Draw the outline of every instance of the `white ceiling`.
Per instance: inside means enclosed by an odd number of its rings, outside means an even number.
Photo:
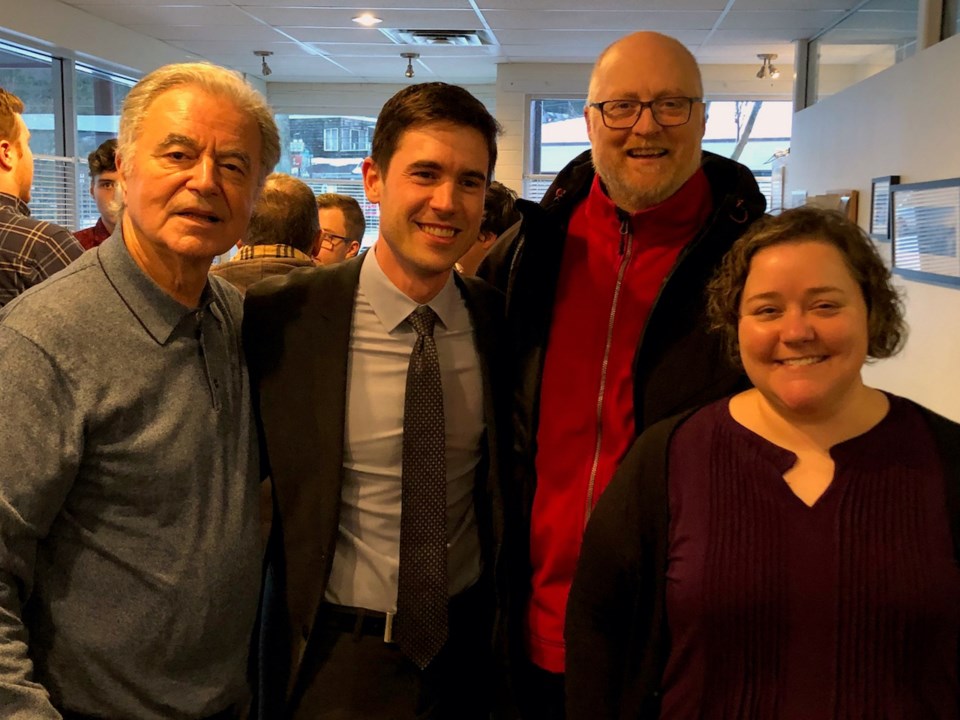
[[[270,82],[398,82],[407,64],[399,53],[412,50],[421,53],[414,65],[417,81],[440,80],[456,83],[493,83],[497,64],[505,62],[559,62],[592,63],[603,48],[629,31],[643,29],[660,31],[682,40],[702,64],[757,62],[756,53],[778,53],[779,63],[792,64],[794,39],[810,38],[845,15],[860,0],[589,0],[374,0],[371,6],[360,0],[114,0],[62,0],[79,9],[223,65],[259,76],[260,62],[253,50],[272,50]],[[494,43],[480,47],[399,45],[377,28],[423,30],[485,30]],[[909,0],[880,0],[884,5],[867,24],[896,29],[915,30],[916,3]],[[352,18],[367,10],[384,20],[376,29],[359,27]],[[912,4],[912,12],[899,9]]]

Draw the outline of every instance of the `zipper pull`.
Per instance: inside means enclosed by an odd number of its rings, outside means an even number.
[[[625,254],[626,243],[631,231],[629,217],[625,216],[621,216],[620,237],[619,254],[621,257]]]

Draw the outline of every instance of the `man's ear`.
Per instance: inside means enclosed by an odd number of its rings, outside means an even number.
[[[18,150],[14,142],[4,139],[0,141],[0,167],[5,171],[11,171],[15,168]]]
[[[321,239],[323,232],[321,229],[317,234],[311,250],[310,254],[314,259],[318,256],[321,249]]]
[[[481,231],[478,237],[478,241],[483,247],[488,249],[496,242],[498,235],[491,231]]]
[[[356,241],[352,241],[349,248],[345,254],[345,258],[350,258],[354,257],[358,254],[360,247],[360,243]]]
[[[91,197],[95,197],[94,193],[96,182],[96,178],[94,177],[95,178],[91,178],[91,180],[89,188],[89,193]]]
[[[381,186],[383,179],[383,175],[378,167],[374,162],[371,157],[366,157],[362,164],[362,173],[364,181],[364,188],[366,196],[370,203],[380,203]]]

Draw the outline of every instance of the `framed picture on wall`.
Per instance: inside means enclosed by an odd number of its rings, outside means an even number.
[[[893,272],[911,279],[960,289],[960,177],[930,182],[895,185],[891,187],[892,239]]]
[[[889,241],[891,232],[890,221],[890,194],[892,186],[899,184],[900,176],[895,175],[873,178],[871,184],[871,197],[869,234],[876,240]]]

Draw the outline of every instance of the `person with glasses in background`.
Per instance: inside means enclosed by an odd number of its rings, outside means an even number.
[[[366,227],[365,219],[358,201],[349,196],[335,193],[325,193],[317,196],[318,213],[321,231],[319,247],[315,258],[320,265],[330,265],[339,263],[358,255]]]
[[[743,388],[744,376],[725,358],[719,340],[709,335],[704,315],[703,288],[728,248],[765,209],[765,201],[749,168],[700,149],[707,119],[701,76],[695,57],[677,40],[653,32],[638,32],[620,39],[602,53],[593,70],[584,112],[591,149],[570,162],[559,174],[539,205],[517,201],[524,218],[520,233],[510,242],[495,245],[478,273],[506,291],[514,373],[515,484],[522,488],[529,565],[517,569],[520,592],[528,595],[513,623],[519,655],[514,660],[514,682],[525,718],[564,718],[565,610],[585,525],[593,508],[634,438],[652,422]]]

